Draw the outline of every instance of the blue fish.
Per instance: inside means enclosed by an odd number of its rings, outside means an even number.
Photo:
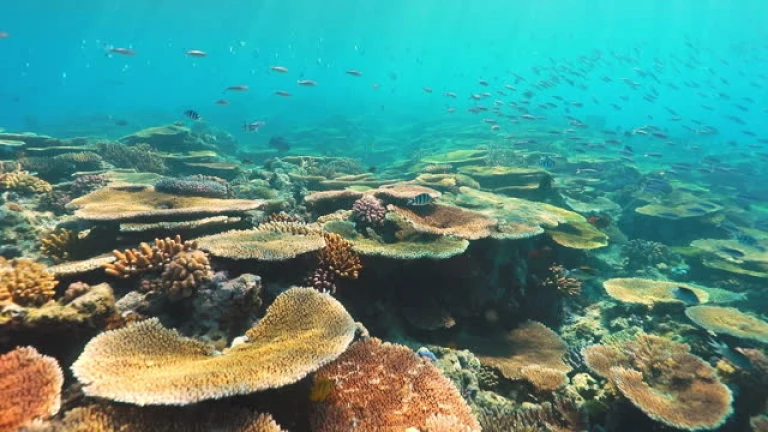
[[[687,306],[692,306],[697,305],[701,302],[698,297],[694,291],[689,288],[682,286],[678,286],[672,289],[673,296],[682,302]]]
[[[437,358],[434,353],[432,353],[429,349],[425,347],[422,347],[417,350],[417,355],[423,358],[429,359],[431,361],[437,361]]]
[[[408,199],[407,204],[415,206],[422,206],[432,204],[433,200],[432,196],[428,193],[422,193],[412,198]]]

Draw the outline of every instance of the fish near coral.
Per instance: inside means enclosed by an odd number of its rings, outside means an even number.
[[[332,380],[328,378],[320,377],[321,378],[316,377],[313,379],[312,386],[310,391],[309,400],[312,402],[322,402],[326,400],[329,396],[333,390],[334,384]]]

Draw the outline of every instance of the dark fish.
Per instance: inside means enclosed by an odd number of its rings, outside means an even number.
[[[737,258],[741,258],[745,256],[745,255],[742,251],[735,249],[723,246],[720,246],[718,250],[732,257]]]
[[[755,237],[748,234],[741,232],[737,232],[734,236],[737,241],[741,244],[747,246],[751,246],[753,247],[758,245],[758,241]]]
[[[279,153],[284,153],[290,150],[291,146],[284,138],[275,136],[270,138],[268,145],[272,148],[276,149]]]
[[[412,198],[408,199],[407,204],[415,206],[422,206],[431,204],[433,200],[432,196],[428,193],[422,193]]]
[[[199,114],[199,113],[194,110],[188,109],[190,110],[185,110],[183,113],[184,116],[194,121],[201,121],[202,117]]]
[[[678,286],[673,288],[672,292],[675,298],[683,302],[687,306],[692,306],[696,305],[700,303],[699,299],[695,292],[689,288],[682,286]]]
[[[550,170],[554,168],[556,164],[556,162],[552,157],[548,156],[542,156],[539,160],[538,165],[543,168],[547,170]]]
[[[266,122],[262,121],[255,121],[251,122],[244,122],[243,124],[243,128],[246,133],[259,132],[260,128],[266,125]]]
[[[366,170],[370,173],[376,173],[378,171],[378,167],[376,166],[369,166],[368,170]]]

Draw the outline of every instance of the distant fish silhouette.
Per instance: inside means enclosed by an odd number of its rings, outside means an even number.
[[[269,141],[268,146],[275,149],[280,153],[284,153],[290,150],[291,146],[284,138],[280,137],[272,137]]]
[[[244,131],[247,133],[259,132],[260,128],[266,125],[266,122],[259,120],[258,121],[248,122],[244,122],[243,127]]]
[[[682,286],[678,286],[672,289],[673,296],[682,302],[687,306],[692,306],[697,305],[701,302],[698,297],[694,291],[689,288]]]

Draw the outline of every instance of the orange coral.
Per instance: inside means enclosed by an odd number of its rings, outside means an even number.
[[[410,428],[438,432],[434,425],[449,425],[462,427],[450,430],[471,432],[481,430],[478,422],[454,385],[430,362],[419,357],[407,347],[383,342],[377,339],[368,339],[354,344],[334,362],[320,369],[315,379],[333,381],[333,388],[325,400],[313,404],[311,423],[315,432],[331,432],[353,430],[364,432],[402,432]]]
[[[318,252],[319,266],[335,273],[338,277],[356,279],[362,267],[359,256],[352,248],[352,244],[339,235],[334,233],[324,233],[324,237],[326,242],[326,246]]]
[[[161,239],[156,239],[152,246],[146,243],[141,243],[139,248],[126,250],[122,252],[116,250],[112,252],[117,261],[108,263],[102,265],[108,275],[125,279],[150,271],[157,270],[162,270],[166,264],[170,263],[171,259],[177,254],[181,252],[189,252],[197,250],[197,242],[193,241],[186,241],[182,242],[181,238],[178,234],[174,239],[169,238]]]
[[[189,297],[194,294],[199,286],[204,283],[210,281],[212,273],[210,262],[207,256],[203,251],[197,250],[186,252],[183,251],[176,254],[167,265],[161,277],[163,287],[168,291],[169,298],[172,300]]]
[[[292,288],[280,295],[268,309],[265,316],[257,325],[246,332],[247,341],[218,353],[212,346],[193,339],[182,337],[178,332],[164,328],[155,318],[138,322],[123,328],[102,333],[89,342],[81,355],[72,366],[73,373],[83,385],[83,391],[88,395],[141,405],[186,405],[205,400],[251,393],[294,383],[333,360],[345,350],[352,341],[358,327],[342,305],[332,297],[309,288]]]
[[[28,259],[16,259],[9,261],[0,256],[0,305],[11,302],[21,306],[41,306],[51,300],[55,294],[55,288],[58,283],[54,277],[40,264]]]
[[[711,365],[689,352],[689,346],[652,335],[640,334],[635,339],[620,342],[615,346],[597,345],[585,348],[583,352],[586,365],[596,373],[614,383],[621,393],[648,416],[667,425],[685,430],[712,429],[721,426],[732,412],[732,395],[728,387],[721,383]]]
[[[20,347],[0,357],[0,432],[11,432],[23,427],[38,419],[43,419],[56,414],[60,406],[60,394],[63,383],[63,375],[60,367],[55,359],[39,354],[33,347]]]

